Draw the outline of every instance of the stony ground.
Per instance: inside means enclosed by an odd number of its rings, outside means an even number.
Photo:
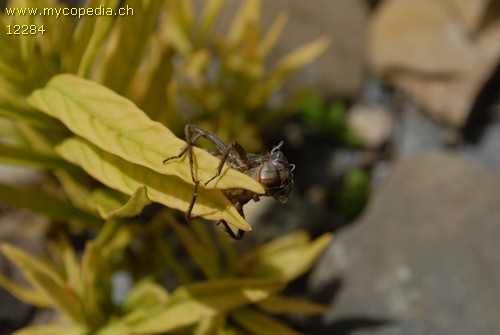
[[[290,161],[296,164],[296,189],[287,206],[270,203],[263,209],[247,209],[254,226],[255,238],[264,240],[298,228],[308,229],[313,235],[334,230],[336,237],[312,272],[299,287],[316,299],[331,305],[331,311],[322,318],[296,323],[310,334],[350,334],[354,335],[395,334],[500,334],[500,287],[500,131],[500,13],[498,1],[477,0],[377,1],[349,0],[276,0],[264,2],[265,22],[269,23],[281,10],[290,12],[289,23],[276,53],[277,57],[294,47],[324,34],[331,36],[332,46],[326,54],[296,81],[315,84],[323,96],[348,102],[347,122],[363,141],[360,148],[343,148],[315,135],[305,121],[294,117],[284,121],[270,139],[281,138],[285,140]],[[363,213],[352,222],[342,222],[331,201],[331,195],[336,193],[336,176],[357,166],[370,171],[372,195]],[[19,324],[30,318],[31,309],[14,301],[0,289],[0,316],[9,314],[14,320],[0,319],[0,324]],[[20,214],[0,207],[0,240],[13,240],[21,235],[14,225]],[[36,253],[40,245],[26,237]],[[12,181],[12,174],[2,170],[0,175]],[[0,259],[0,271],[11,271]],[[230,8],[236,1],[228,1]]]

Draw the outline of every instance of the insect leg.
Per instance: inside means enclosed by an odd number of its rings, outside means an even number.
[[[214,179],[220,175],[224,165],[228,158],[231,152],[235,152],[238,156],[241,163],[245,165],[244,168],[249,169],[251,168],[252,164],[245,151],[241,145],[233,140],[227,147],[223,153],[222,151],[222,157],[220,158],[220,162],[215,175],[205,182],[205,186]]]
[[[244,237],[245,233],[245,231],[240,229],[238,229],[236,235],[230,227],[225,220],[220,220],[217,224],[217,225],[222,224],[226,232],[232,239],[236,240],[240,240]],[[243,210],[243,205],[239,202],[238,202],[234,204],[234,205],[240,215],[244,218],[245,218],[245,216]]]
[[[222,220],[217,223],[217,225],[222,224],[225,231],[232,239],[236,240],[240,240],[244,237],[245,231],[238,229],[236,235],[233,231],[226,222],[227,221]]]

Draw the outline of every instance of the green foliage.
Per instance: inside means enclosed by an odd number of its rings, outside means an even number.
[[[229,243],[226,236],[218,235],[221,246],[216,239],[207,239],[207,225],[199,222],[191,223],[196,227],[190,230],[177,223],[170,213],[163,211],[161,223],[148,233],[136,231],[139,224],[134,218],[150,203],[145,187],[137,190],[126,204],[112,213],[95,239],[88,242],[80,261],[64,237],[59,238],[52,248],[54,261],[50,263],[36,259],[10,244],[3,244],[1,248],[6,257],[17,265],[28,280],[32,287],[23,287],[0,276],[0,284],[20,299],[41,307],[55,307],[64,315],[65,319],[61,324],[38,326],[23,329],[15,334],[37,334],[50,331],[80,334],[158,334],[171,332],[204,334],[223,333],[231,327],[240,333],[257,334],[274,334],[278,329],[285,334],[298,334],[282,323],[266,314],[316,314],[325,312],[327,307],[296,298],[287,298],[279,295],[286,284],[307,271],[330,241],[331,236],[325,235],[311,242],[305,232],[297,232],[262,245],[247,255],[239,256],[233,244]],[[161,231],[168,229],[167,225],[171,226],[186,250],[207,278],[197,282],[187,282],[170,293],[149,276],[137,280],[121,304],[112,300],[112,275],[123,268],[127,250],[133,241],[156,239],[158,243],[164,243]],[[170,259],[164,259],[165,264],[170,265]],[[256,320],[261,326],[256,329]]]
[[[360,169],[355,169],[350,171],[344,176],[342,188],[339,195],[338,205],[343,216],[349,221],[361,213],[368,199],[370,192],[370,180],[366,173]]]
[[[280,14],[266,34],[260,34],[260,0],[244,0],[225,37],[217,36],[214,27],[223,5],[221,0],[207,0],[200,16],[193,11],[189,0],[142,0],[123,2],[134,8],[134,16],[85,16],[75,21],[71,17],[0,15],[0,25],[34,24],[45,27],[45,34],[0,39],[0,163],[38,168],[49,187],[22,187],[0,184],[0,201],[11,206],[29,209],[46,216],[54,223],[69,225],[72,231],[90,230],[95,234],[80,256],[63,234],[51,243],[51,261],[36,259],[15,246],[3,244],[0,249],[24,274],[30,285],[26,287],[0,276],[0,284],[21,300],[39,307],[57,309],[62,316],[59,323],[23,329],[15,334],[145,334],[175,332],[195,334],[264,333],[265,329],[254,330],[252,324],[257,320],[273,330],[295,334],[283,324],[269,317],[268,313],[322,313],[325,308],[310,302],[278,296],[286,284],[310,268],[330,239],[328,235],[313,241],[300,233],[263,245],[250,254],[240,256],[226,237],[214,240],[206,224],[190,223],[191,230],[178,223],[171,209],[186,211],[192,196],[193,184],[187,159],[173,160],[164,165],[163,158],[177,155],[185,143],[173,134],[188,120],[220,134],[223,139],[236,138],[251,152],[259,147],[258,128],[285,112],[285,105],[270,107],[270,101],[290,75],[319,56],[329,43],[323,38],[295,50],[268,69],[263,64],[285,25],[286,17]],[[264,189],[255,180],[233,169],[225,168],[220,176],[199,189],[193,214],[214,221],[223,219],[235,228],[252,229],[221,191],[228,188],[243,188],[262,195]],[[212,177],[220,161],[203,150],[194,149],[195,176],[203,181]],[[112,300],[112,276],[119,271],[126,271],[134,279],[134,285],[122,304]],[[201,280],[178,260],[172,246],[164,242],[167,232],[175,235],[205,277]],[[157,281],[166,264],[181,285],[169,292]],[[7,7],[59,7],[57,0],[8,1]],[[138,219],[145,207],[153,203],[165,205],[147,224]],[[86,7],[98,7],[102,1],[89,0]],[[111,0],[105,5],[116,8],[121,1]]]
[[[359,144],[359,141],[353,132],[347,127],[345,119],[345,107],[339,102],[335,101],[327,105],[319,94],[315,93],[311,93],[305,97],[300,111],[302,116],[311,123],[314,128],[319,134],[327,136],[338,142],[339,144],[349,146],[355,146]]]

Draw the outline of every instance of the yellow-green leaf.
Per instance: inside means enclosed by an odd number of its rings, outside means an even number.
[[[66,74],[56,76],[42,89],[36,90],[28,99],[33,106],[60,120],[73,132],[85,138],[103,150],[116,155],[130,162],[144,166],[159,173],[178,176],[187,182],[191,182],[190,168],[186,157],[169,161],[165,166],[162,162],[166,158],[178,155],[185,143],[173,135],[169,130],[159,123],[151,120],[130,101],[118,95],[112,91],[96,83]],[[250,190],[256,193],[264,193],[263,187],[255,180],[235,170],[225,167],[223,173],[209,184],[206,188],[242,188]],[[196,164],[196,177],[201,180],[209,180],[215,173],[219,160],[203,150],[195,148],[194,153]]]
[[[96,209],[102,218],[107,219],[112,212],[122,207],[129,200],[129,196],[123,193],[116,190],[105,187],[101,187],[96,189],[91,192],[89,201]]]
[[[157,283],[154,282],[149,278],[142,280],[134,285],[134,286],[128,294],[122,307],[125,312],[129,312],[139,308],[149,308],[154,307],[159,305],[163,305],[167,302],[169,298],[169,294],[167,290],[163,287]]]
[[[330,39],[325,36],[299,47],[291,52],[289,54],[279,61],[269,75],[269,78],[278,77],[282,77],[282,76],[295,71],[312,62],[326,50],[330,43]]]
[[[309,270],[326,247],[331,242],[332,234],[324,234],[308,244],[297,246],[291,246],[288,248],[281,249],[274,252],[262,253],[258,252],[255,266],[253,272],[255,276],[269,278],[280,278],[286,281],[291,281]]]
[[[218,260],[204,245],[190,230],[177,223],[175,220],[169,220],[170,225],[173,227],[177,235],[193,260],[198,266],[207,278],[212,279],[219,277],[220,271]]]
[[[204,282],[183,286],[174,291],[166,306],[141,322],[131,326],[136,334],[152,334],[166,332],[174,329],[192,324],[208,316],[216,316],[242,306],[262,300],[281,290],[285,286],[280,281],[276,281],[248,279],[229,279]]]
[[[2,244],[1,249],[5,256],[17,266],[35,289],[44,294],[45,298],[62,313],[75,322],[80,323],[85,322],[85,316],[81,302],[73,289],[67,286],[63,279],[60,275],[50,268],[45,266],[22,250],[8,244]]]
[[[117,17],[110,37],[107,42],[104,55],[99,64],[96,77],[98,81],[120,94],[126,93],[131,80],[140,62],[147,42],[152,33],[155,28],[160,8],[163,1],[159,0],[143,0],[134,2],[132,7],[133,11],[133,15],[121,16]]]
[[[54,324],[47,325],[35,326],[24,328],[13,333],[13,335],[89,335],[88,329],[83,326],[76,324],[66,324],[62,325]]]
[[[144,208],[152,203],[148,196],[147,192],[147,188],[144,186],[139,186],[134,192],[126,204],[110,213],[106,218],[124,218],[138,216],[142,212]]]
[[[85,308],[87,319],[87,323],[94,329],[103,325],[106,320],[106,315],[104,307],[111,305],[111,278],[109,259],[104,258],[96,241],[90,241],[86,243],[85,250],[82,259],[82,264],[81,277],[83,288],[82,301]]]
[[[70,138],[59,145],[56,150],[61,156],[75,164],[80,166],[91,176],[108,186],[130,195],[138,188],[144,185],[148,188],[148,195],[151,200],[182,211],[186,211],[192,198],[193,186],[174,176],[163,175],[141,166],[128,162],[117,156],[108,153],[80,138]],[[200,216],[210,220],[225,220],[239,229],[251,230],[250,226],[241,216],[221,191],[199,188],[198,197],[192,212],[193,215]]]
[[[288,20],[288,15],[284,13],[280,13],[276,18],[272,25],[264,37],[262,41],[259,46],[259,56],[263,58],[266,57],[275,45],[285,26]]]
[[[248,25],[252,25],[256,26],[260,16],[261,0],[242,0],[238,10],[231,23],[226,41],[231,45],[236,45],[242,42],[244,36],[245,30]]]
[[[34,289],[25,287],[5,277],[0,275],[0,286],[2,287],[19,300],[28,304],[43,308],[46,308],[50,307],[50,304],[45,297]]]
[[[58,220],[74,220],[79,223],[84,227],[96,229],[100,226],[100,219],[92,213],[74,206],[70,203],[36,189],[16,187],[0,183],[0,203],[8,204],[15,207],[25,208]]]
[[[277,296],[272,296],[256,304],[261,308],[261,309],[269,313],[284,314],[321,314],[325,313],[329,310],[329,306],[318,304],[304,299],[283,297],[275,295]]]
[[[89,25],[93,28],[90,35],[85,36],[89,38],[88,43],[84,43],[85,47],[78,65],[78,75],[82,77],[87,77],[102,46],[104,41],[112,27],[116,18],[110,15],[94,16],[86,15],[83,17],[92,17],[93,22]],[[109,0],[106,5],[108,7],[117,8],[119,1],[117,0]],[[91,0],[92,4],[86,5],[89,7],[98,7],[101,5],[99,1]]]
[[[237,324],[244,329],[250,332],[250,334],[261,335],[298,335],[303,334],[293,330],[281,322],[266,315],[252,308],[242,308],[242,309],[235,311],[230,314],[230,318]]]
[[[219,16],[220,12],[225,0],[210,0],[206,2],[204,7],[200,18],[199,29],[200,36],[203,43],[209,35],[213,33],[213,28],[216,21]]]
[[[72,169],[71,165],[59,157],[41,153],[31,150],[22,148],[18,148],[0,143],[0,163],[18,165],[30,167],[43,168],[55,168]]]

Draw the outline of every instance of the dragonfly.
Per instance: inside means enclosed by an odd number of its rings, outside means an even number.
[[[193,196],[186,212],[186,219],[193,219],[191,214],[197,198],[197,192],[200,182],[195,176],[193,162],[193,144],[202,137],[214,145],[217,151],[211,154],[220,159],[215,175],[204,183],[205,187],[214,179],[220,175],[225,164],[232,168],[249,176],[260,183],[265,191],[264,195],[258,194],[248,190],[238,188],[223,190],[223,192],[237,210],[240,215],[244,218],[243,206],[251,200],[258,201],[261,196],[270,196],[282,203],[286,203],[293,187],[293,172],[295,165],[289,163],[280,149],[283,144],[283,140],[269,152],[262,154],[247,153],[241,145],[235,141],[226,144],[214,134],[192,124],[187,124],[184,129],[186,143],[181,149],[178,155],[163,159],[164,164],[173,159],[178,159],[187,154],[190,167],[190,172],[194,187]],[[217,225],[221,224],[228,235],[235,240],[239,240],[244,237],[245,231],[238,229],[236,233],[231,229],[225,220],[220,220]]]

